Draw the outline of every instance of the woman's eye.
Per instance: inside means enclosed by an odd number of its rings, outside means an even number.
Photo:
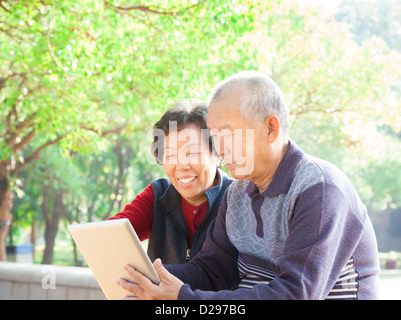
[[[167,161],[171,161],[171,160],[175,159],[176,155],[172,154],[169,154],[165,156],[165,160]]]
[[[199,154],[199,152],[190,152],[186,154],[188,155],[186,156],[192,157],[200,155]]]

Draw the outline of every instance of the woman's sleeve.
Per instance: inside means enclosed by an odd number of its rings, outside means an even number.
[[[141,241],[148,239],[149,237],[152,224],[154,207],[154,196],[153,192],[152,183],[151,183],[139,194],[135,198],[131,203],[126,205],[123,211],[122,211],[107,220],[127,218],[131,223],[138,236]]]

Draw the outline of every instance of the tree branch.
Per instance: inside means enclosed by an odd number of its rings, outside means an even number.
[[[24,74],[12,73],[12,74],[6,77],[2,78],[0,78],[0,90],[1,90],[5,87],[5,83],[11,78],[17,76],[21,76],[26,74]]]
[[[15,130],[16,128],[16,131],[20,132],[32,123],[37,115],[38,112],[37,111],[33,113],[30,116],[24,120],[16,125]]]
[[[58,68],[61,68],[56,56],[55,56],[53,51],[51,47],[50,38],[50,32],[51,28],[50,27],[47,31],[46,35],[47,45],[48,51],[52,59]]]
[[[0,7],[6,11],[7,12],[11,12],[3,5],[3,1],[0,1]]]
[[[6,131],[5,135],[8,135],[12,133],[11,123],[11,119],[13,115],[15,120],[16,119],[18,118],[17,109],[17,108],[19,104],[24,99],[19,96],[16,100],[12,107],[10,111],[7,115],[6,120],[7,128],[6,126]],[[22,88],[27,79],[27,75],[26,74],[22,74],[23,78],[21,82],[18,87],[17,92],[21,91]]]
[[[57,143],[63,138],[67,135],[65,134],[57,137],[56,139],[52,140],[49,141],[45,143],[38,148],[27,157],[24,159],[24,163],[20,163],[16,165],[14,169],[12,170],[12,174],[17,175],[18,175],[21,169],[27,164],[40,157],[40,152],[44,149],[49,146]]]
[[[155,7],[155,9],[153,9],[149,6],[139,5],[134,5],[136,6],[127,7],[115,6],[117,9],[122,10],[128,11],[132,10],[136,10],[151,13],[161,15],[177,15],[180,13],[177,11],[162,11],[159,7]]]
[[[103,137],[108,135],[111,134],[115,133],[119,133],[126,127],[117,127],[109,130],[105,130],[105,131],[94,129],[96,128],[89,127],[85,125],[81,125],[80,128],[88,131],[92,131],[99,135]]]
[[[7,129],[5,135],[5,144],[11,147],[12,146],[19,135],[24,129],[31,125],[37,114],[37,112],[34,112],[33,114],[26,119],[16,125],[14,129],[8,128]],[[34,130],[32,127],[30,128]]]
[[[145,12],[146,13],[150,13],[160,15],[165,15],[176,16],[183,12],[184,11],[189,10],[198,5],[199,5],[199,2],[183,9],[178,11],[165,11],[164,9],[157,6],[134,5],[132,6],[127,7],[115,6],[110,4],[106,1],[104,1],[104,5],[111,8],[115,10],[128,11],[132,11],[132,10]]]
[[[13,146],[12,149],[13,154],[15,154],[17,153],[27,144],[34,138],[36,134],[35,129],[32,129],[29,133],[22,138],[21,141]]]

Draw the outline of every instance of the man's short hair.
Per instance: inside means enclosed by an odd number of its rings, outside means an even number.
[[[289,121],[289,112],[285,102],[284,96],[281,90],[271,77],[259,72],[253,71],[244,71],[233,75],[217,84],[213,90],[209,99],[210,103],[215,100],[222,100],[230,95],[239,93],[241,101],[240,111],[243,118],[252,121],[263,121],[272,114],[279,118],[281,126],[285,135],[288,135],[290,126]]]

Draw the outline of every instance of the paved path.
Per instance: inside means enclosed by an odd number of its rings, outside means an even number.
[[[385,300],[401,300],[401,274],[396,274],[398,275],[384,275],[380,277],[379,284],[380,299]]]

